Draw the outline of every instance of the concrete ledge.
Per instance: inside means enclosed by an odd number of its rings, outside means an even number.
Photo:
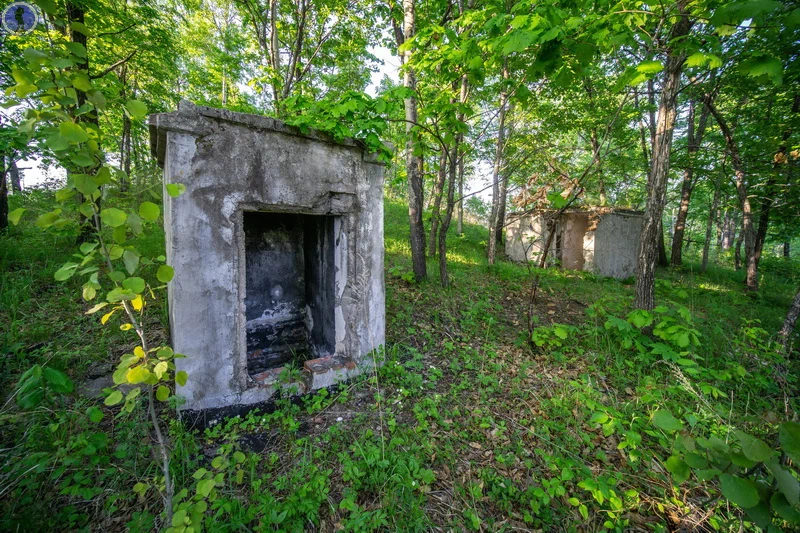
[[[356,363],[352,359],[346,358],[341,359],[333,356],[329,356],[321,358],[307,360],[304,365],[304,371],[310,373],[310,391],[333,386],[339,382],[344,381],[359,374]]]

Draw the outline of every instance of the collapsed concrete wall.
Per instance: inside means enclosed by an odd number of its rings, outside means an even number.
[[[509,216],[506,231],[506,255],[513,261],[539,261],[547,239],[549,228],[555,227],[555,233],[548,256],[548,263],[557,264],[567,269],[591,271],[599,275],[622,279],[635,275],[643,217],[640,212],[618,209],[598,208],[568,210],[555,220],[555,212],[541,211]]]
[[[164,194],[167,257],[176,274],[168,288],[169,310],[173,348],[188,357],[176,360],[177,369],[188,371],[189,381],[176,391],[186,399],[184,410],[201,410],[258,403],[268,400],[280,386],[277,377],[288,363],[303,368],[303,379],[294,385],[301,391],[328,386],[359,373],[374,360],[369,354],[384,343],[385,314],[383,240],[383,166],[354,141],[336,142],[322,133],[301,131],[269,118],[180,103],[178,111],[150,116],[151,150],[164,170],[164,184],[183,184],[187,190],[176,199]]]

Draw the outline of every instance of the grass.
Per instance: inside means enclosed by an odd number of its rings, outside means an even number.
[[[382,368],[371,376],[296,401],[279,400],[276,412],[232,419],[203,433],[190,432],[168,412],[175,478],[190,498],[198,488],[193,475],[199,467],[224,475],[224,484],[211,492],[204,526],[210,531],[398,531],[596,531],[739,530],[742,511],[719,498],[717,484],[694,477],[677,484],[665,466],[672,442],[651,420],[653,413],[668,409],[694,433],[727,435],[732,426],[771,436],[777,421],[797,415],[797,363],[775,358],[769,347],[769,334],[777,330],[800,280],[798,265],[765,257],[759,296],[742,293],[742,274],[720,266],[700,275],[696,263],[658,273],[657,298],[668,307],[661,319],[698,331],[699,344],[687,347],[684,366],[670,365],[635,347],[638,333],[609,326],[628,316],[633,286],[580,272],[544,270],[536,303],[536,345],[529,344],[526,323],[530,275],[526,267],[503,261],[489,267],[484,257],[486,229],[467,224],[464,236],[448,236],[451,286],[445,290],[437,284],[437,261],[429,259],[430,280],[418,286],[406,282],[411,268],[407,238],[407,213],[400,204],[386,203],[387,341]],[[1,412],[0,528],[4,530],[125,529],[148,532],[155,526],[161,506],[141,408],[126,417],[94,400],[69,393],[30,413],[8,401]],[[134,339],[85,315],[77,283],[57,284],[51,276],[71,252],[72,238],[20,227],[0,239],[0,344],[3,396],[9,399],[21,374],[34,363],[65,370],[76,383],[129,349]],[[166,315],[164,306],[152,318],[157,334],[164,335]],[[157,254],[164,237],[155,235],[142,245]],[[675,310],[684,306],[694,319],[686,325]],[[102,421],[87,420],[88,412],[101,407]]]

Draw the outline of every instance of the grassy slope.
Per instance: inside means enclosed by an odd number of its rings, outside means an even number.
[[[610,312],[624,318],[633,287],[580,272],[545,270],[534,307],[543,346],[534,350],[525,342],[530,275],[525,267],[503,262],[489,268],[483,256],[487,231],[468,224],[464,237],[449,236],[451,288],[439,288],[436,261],[429,261],[431,280],[419,287],[402,280],[410,269],[406,215],[401,205],[386,203],[387,345],[385,366],[378,374],[294,405],[285,401],[274,414],[231,421],[203,435],[191,434],[175,422],[171,424],[178,484],[191,489],[191,473],[219,452],[246,451],[246,463],[226,468],[226,487],[217,490],[206,526],[221,532],[238,528],[292,530],[316,529],[397,530],[597,530],[603,525],[621,529],[656,530],[699,521],[733,527],[734,512],[715,502],[713,488],[692,481],[675,488],[659,460],[669,455],[645,418],[661,405],[679,414],[696,414],[703,428],[723,430],[727,422],[757,430],[796,406],[796,367],[764,370],[759,332],[746,322],[757,319],[766,331],[776,331],[798,282],[797,270],[765,260],[762,295],[751,299],[740,292],[741,275],[721,268],[699,276],[691,268],[663,273],[658,286],[660,301],[672,300],[691,309],[703,342],[692,353],[721,376],[717,381],[689,382],[705,394],[688,392],[678,373],[620,345],[619,338],[603,327],[604,319],[587,317],[586,307],[599,302]],[[138,419],[114,418],[111,409],[97,426],[80,418],[90,400],[55,401],[54,410],[22,415],[9,404],[1,412],[4,455],[0,529],[65,529],[81,527],[150,529],[161,504],[153,488],[140,497],[130,491],[136,481],[147,483],[155,473]],[[54,282],[51,275],[69,255],[71,240],[28,229],[0,239],[0,346],[3,394],[8,395],[20,373],[34,363],[45,363],[65,370],[77,381],[129,349],[133,339],[84,315],[76,284]],[[157,335],[166,314],[159,308],[153,318]],[[155,235],[145,246],[158,251],[161,236]],[[41,465],[39,476],[26,473],[29,465]],[[741,366],[746,376],[731,378]],[[604,432],[596,422],[608,419]]]

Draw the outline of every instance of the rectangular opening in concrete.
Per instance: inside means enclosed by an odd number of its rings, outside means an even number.
[[[337,217],[267,212],[243,212],[243,226],[245,239],[245,292],[246,344],[248,373],[252,375],[294,362],[301,368],[303,361],[332,354],[335,349],[334,289],[335,285],[334,246],[334,224]]]

